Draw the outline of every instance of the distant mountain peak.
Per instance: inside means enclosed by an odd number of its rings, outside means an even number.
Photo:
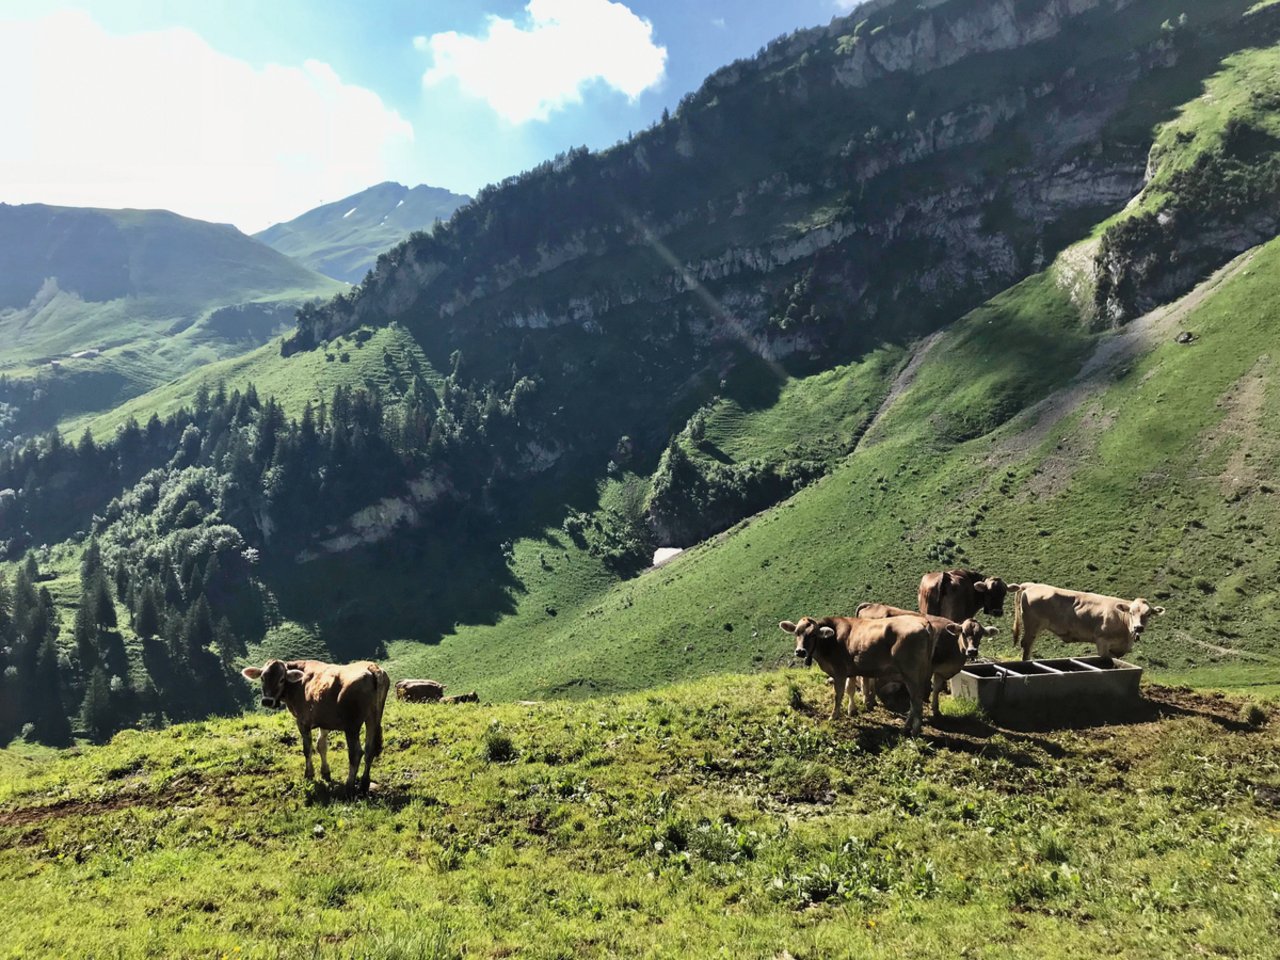
[[[400,242],[415,231],[429,229],[435,221],[448,219],[457,208],[470,202],[470,198],[441,188],[423,184],[410,187],[395,181],[384,181],[357,193],[319,206],[289,221],[275,225],[255,234],[256,238],[277,250],[295,258],[320,273],[351,283],[359,282],[374,264],[379,254]]]

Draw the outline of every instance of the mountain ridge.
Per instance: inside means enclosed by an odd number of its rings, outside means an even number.
[[[448,219],[458,207],[470,202],[470,198],[444,189],[422,184],[411,188],[394,181],[385,181],[350,196],[314,208],[289,221],[279,223],[254,234],[255,238],[277,250],[293,257],[320,273],[351,283],[359,282],[374,265],[378,255],[418,231],[429,230],[436,221]]]

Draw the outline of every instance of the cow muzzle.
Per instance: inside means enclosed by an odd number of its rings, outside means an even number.
[[[284,704],[282,700],[278,698],[263,697],[261,700],[261,706],[273,709],[279,709],[283,708]]]
[[[972,661],[978,658],[979,654],[979,649],[971,647],[965,650],[965,657],[967,661]]]
[[[804,658],[804,665],[807,667],[811,666],[813,661],[813,656],[810,651],[802,647],[797,647],[794,652],[795,658]]]

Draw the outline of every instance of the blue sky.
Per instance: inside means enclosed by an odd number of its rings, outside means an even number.
[[[362,3],[319,0],[88,0],[62,2],[0,1],[0,90],[0,122],[19,149],[0,156],[0,202],[43,202],[106,206],[158,206],[255,230],[383,179],[429,183],[467,194],[575,145],[604,148],[656,119],[715,69],[798,27],[824,23],[852,5],[852,0],[389,0]]]

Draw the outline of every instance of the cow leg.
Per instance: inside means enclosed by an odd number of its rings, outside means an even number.
[[[360,741],[360,726],[346,728],[345,733],[349,765],[348,777],[346,783],[347,792],[350,794],[354,792],[362,753]]]
[[[925,690],[924,685],[914,679],[909,679],[904,676],[903,681],[909,696],[910,706],[906,722],[906,731],[909,736],[918,735],[921,731],[923,723],[923,711],[925,696]]]
[[[1021,641],[1022,657],[1024,661],[1030,660],[1034,642],[1040,630],[1040,626],[1035,620],[1027,619],[1024,623],[1024,629]]]
[[[833,676],[834,692],[834,702],[832,716],[832,720],[838,720],[840,717],[842,700],[844,696],[847,678],[844,676]]]
[[[875,678],[869,677],[861,677],[860,681],[865,703],[865,707],[868,712],[874,710],[877,700],[877,688]]]
[[[312,732],[310,727],[299,724],[299,730],[302,742],[305,762],[305,768],[304,774],[307,780],[314,780],[314,771],[312,759]]]
[[[317,738],[316,747],[321,759],[321,777],[326,781],[331,781],[331,773],[327,757],[327,730],[320,730]]]
[[[361,791],[367,794],[370,790],[371,778],[371,766],[376,754],[375,753],[376,736],[370,723],[366,721],[365,728],[364,768],[361,778]]]
[[[940,711],[939,700],[941,691],[946,682],[939,673],[932,676],[932,688],[931,692],[932,704],[932,713],[935,720],[939,715]]]

